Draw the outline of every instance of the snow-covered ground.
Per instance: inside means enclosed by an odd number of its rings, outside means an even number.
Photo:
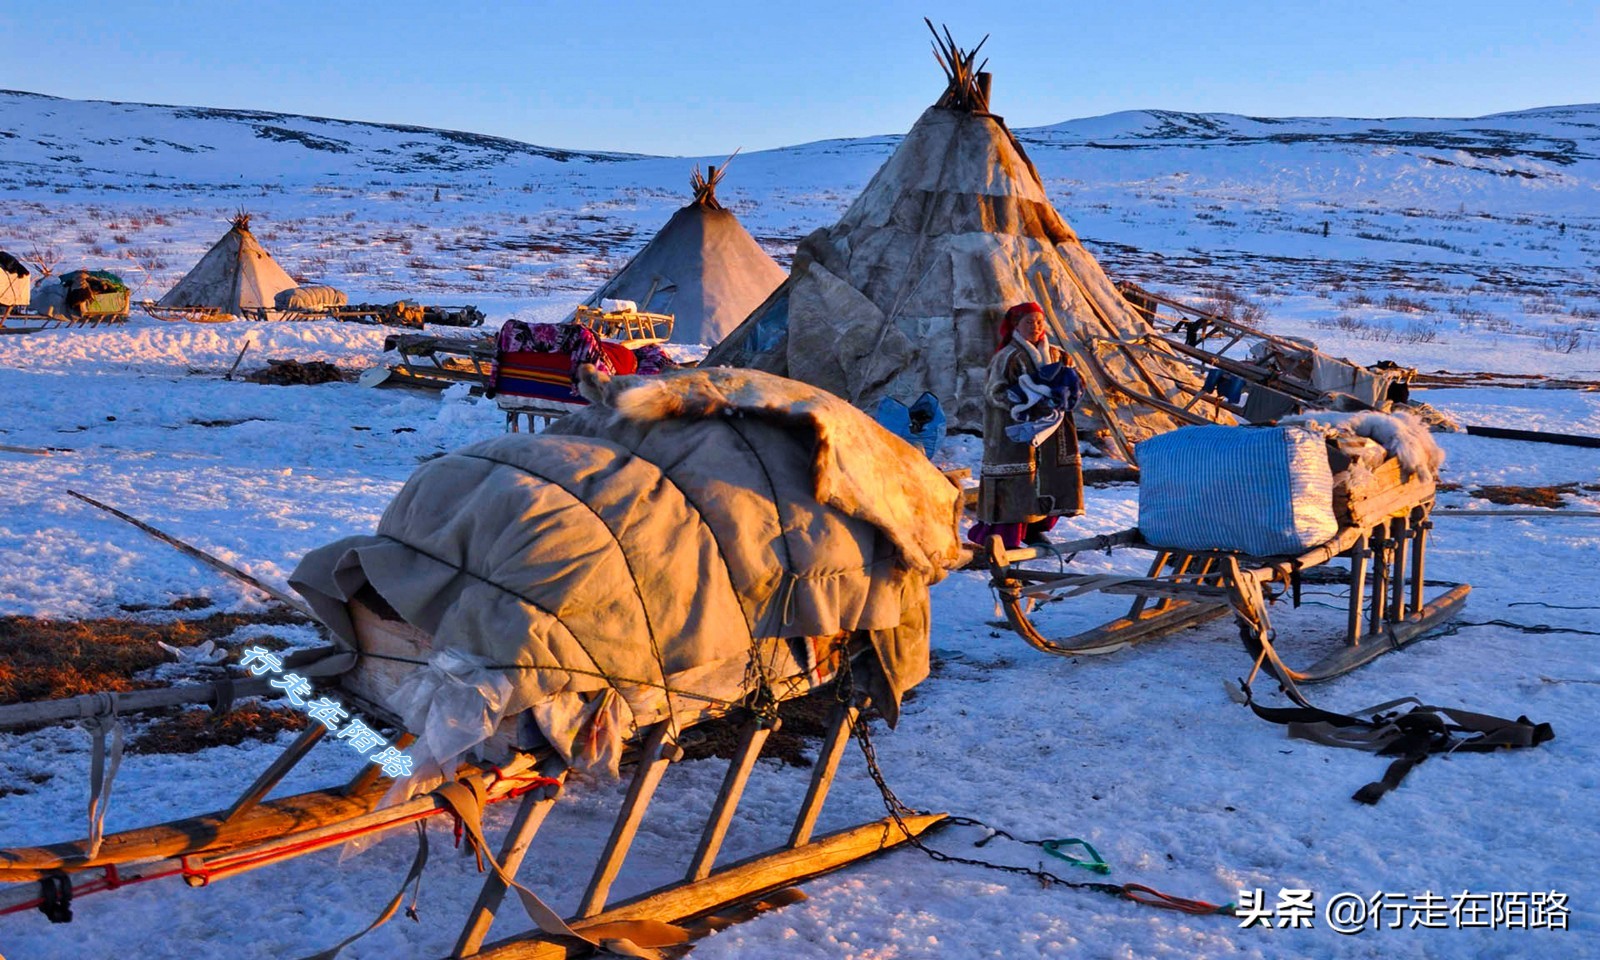
[[[1110,656],[1069,660],[1040,654],[1000,627],[985,576],[960,572],[934,589],[934,675],[908,704],[900,728],[874,737],[887,779],[906,803],[979,818],[1022,837],[1087,838],[1114,868],[1108,879],[1223,903],[1247,889],[1405,895],[1554,891],[1567,896],[1569,930],[1381,929],[1345,937],[1327,929],[1241,929],[1235,919],[1177,914],[901,852],[806,885],[811,899],[709,937],[696,957],[1527,957],[1600,955],[1597,706],[1597,519],[1439,518],[1429,575],[1474,584],[1461,627],[1308,692],[1318,704],[1346,711],[1400,696],[1553,723],[1558,739],[1535,750],[1430,759],[1374,808],[1349,800],[1387,761],[1293,740],[1229,700],[1222,684],[1250,668],[1231,626],[1221,623]],[[1139,113],[1021,132],[1068,220],[1095,243],[1111,271],[1190,297],[1216,296],[1215,282],[1264,308],[1271,327],[1366,361],[1390,358],[1430,370],[1524,372],[1600,380],[1595,334],[1600,282],[1592,106],[1465,121],[1267,121]],[[0,613],[83,618],[200,594],[227,611],[259,609],[261,598],[65,493],[80,489],[278,585],[309,548],[369,529],[419,460],[501,430],[500,413],[486,401],[344,384],[278,387],[222,379],[248,338],[245,371],[278,356],[362,368],[377,359],[385,330],[339,324],[169,324],[137,318],[125,326],[0,338],[0,445],[52,449],[51,457],[0,452]],[[290,118],[171,117],[156,124],[146,108],[44,101],[8,96],[0,176],[13,178],[0,213],[0,248],[54,247],[64,265],[116,266],[159,294],[218,236],[235,204],[258,211],[257,233],[288,267],[374,300],[406,293],[488,307],[492,318],[552,315],[589,291],[682,202],[686,160],[565,157],[492,149],[481,166],[374,165],[401,140],[438,140],[432,133],[350,125],[345,154],[279,134],[201,138],[194,124],[246,123],[330,137]],[[52,926],[38,912],[0,917],[0,954],[11,960],[62,957],[301,957],[365,926],[403,877],[413,846],[399,835],[343,862],[331,851],[192,890],[174,879],[81,899],[72,926]],[[777,254],[840,211],[894,144],[883,138],[809,145],[739,158],[725,197]],[[87,735],[68,725],[1,739],[0,810],[0,847],[75,838],[85,833]],[[117,780],[108,831],[226,806],[278,748],[249,742],[188,755],[129,755]],[[1483,509],[1472,487],[1600,482],[1600,451],[1448,435],[1442,506]],[[575,782],[541,833],[522,875],[559,908],[573,908],[622,795],[617,783]],[[672,767],[615,894],[624,897],[682,874],[723,765],[699,760]],[[345,952],[349,958],[445,956],[480,882],[471,859],[448,855],[449,833],[437,827],[418,925],[400,917]],[[1468,422],[1600,436],[1600,392],[1478,387],[1427,392],[1423,398]],[[762,761],[724,854],[739,857],[782,841],[808,772]],[[881,800],[852,751],[824,816],[824,830],[882,815]],[[1110,532],[1136,521],[1136,490],[1126,485],[1090,490],[1088,511],[1062,534]],[[942,850],[1033,866],[1047,857],[964,827],[937,835]],[[295,792],[350,777],[353,755],[322,744],[280,790]],[[1276,616],[1289,650],[1327,635],[1340,615],[1316,604]],[[1059,636],[1115,615],[1110,599],[1056,603],[1041,621]],[[1132,570],[1131,561],[1080,556],[1083,570]],[[1566,509],[1600,510],[1600,494],[1578,490]],[[507,907],[495,936],[527,928]],[[956,441],[945,453],[970,464],[975,445]]]

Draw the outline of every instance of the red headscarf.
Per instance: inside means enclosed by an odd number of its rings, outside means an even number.
[[[1002,348],[1010,341],[1017,327],[1026,316],[1036,313],[1044,316],[1044,311],[1041,305],[1036,302],[1029,301],[1017,304],[1008,310],[1000,323],[997,349]]]

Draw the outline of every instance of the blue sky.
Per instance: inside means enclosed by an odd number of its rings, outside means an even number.
[[[943,87],[920,16],[946,23],[965,46],[988,34],[996,110],[1019,128],[1142,107],[1288,116],[1467,116],[1556,104],[1600,102],[1600,3],[1557,0],[1362,0],[1307,2],[1129,0],[982,4],[930,0],[871,3],[653,2],[475,3],[207,2],[26,4],[0,1],[0,88],[85,98],[258,109],[469,130],[555,146],[697,156],[904,130]]]

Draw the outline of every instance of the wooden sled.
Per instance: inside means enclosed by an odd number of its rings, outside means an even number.
[[[1118,284],[1119,293],[1161,334],[1143,341],[1117,342],[1124,347],[1174,353],[1190,362],[1206,386],[1186,401],[1183,409],[1222,408],[1249,422],[1265,422],[1310,408],[1331,408],[1339,401],[1347,407],[1384,409],[1392,398],[1405,399],[1416,370],[1395,366],[1369,368],[1319,353],[1310,343],[1277,336],[1242,322],[1153,293],[1125,281]],[[1346,382],[1338,388],[1318,386],[1314,381],[1317,365],[1346,372]],[[1223,396],[1222,377],[1230,378],[1246,391],[1243,400]]]
[[[236,318],[232,315],[215,306],[161,306],[156,302],[148,299],[140,302],[140,309],[151,318],[167,322],[194,322],[209,323],[230,322]]]
[[[988,545],[992,581],[1011,627],[1033,647],[1048,653],[1071,656],[1108,653],[1233,613],[1256,672],[1265,667],[1297,702],[1305,704],[1295,685],[1332,679],[1416,640],[1457,615],[1471,587],[1460,583],[1431,598],[1426,595],[1426,556],[1435,492],[1433,480],[1402,479],[1397,461],[1391,457],[1373,472],[1352,480],[1352,473],[1339,473],[1335,488],[1335,511],[1341,527],[1334,539],[1296,556],[1255,557],[1233,552],[1169,550],[1147,543],[1137,528],[1035,549],[1007,550],[996,536]],[[1288,666],[1280,656],[1269,613],[1269,586],[1279,585],[1297,598],[1303,582],[1344,582],[1349,591],[1343,647],[1303,670]],[[1028,617],[1035,602],[1091,592],[1132,596],[1128,614],[1060,641],[1045,637]],[[1088,551],[1140,548],[1155,555],[1144,577],[1077,574],[1025,567],[1025,563]],[[1319,569],[1339,557],[1348,560],[1348,571]]]
[[[718,928],[730,907],[762,900],[806,879],[847,866],[911,839],[941,822],[943,814],[894,817],[816,837],[815,826],[865,699],[839,702],[786,842],[772,851],[718,867],[718,855],[760,750],[779,722],[751,712],[714,706],[650,724],[629,744],[623,761],[634,765],[627,793],[575,913],[565,922],[581,935],[600,926],[646,921],[684,926],[691,938]],[[107,836],[92,858],[85,840],[0,851],[0,914],[43,905],[47,888],[69,886],[69,897],[177,875],[191,886],[201,886],[438,815],[456,815],[474,833],[480,807],[464,811],[450,785],[379,810],[378,805],[391,783],[371,764],[347,784],[273,800],[264,799],[329,731],[316,721],[225,810]],[[686,728],[732,714],[743,714],[739,742],[682,880],[612,905],[610,894],[665,769],[684,752],[674,742]],[[515,816],[493,859],[512,880],[558,796],[568,770],[549,746],[526,746],[531,725],[511,716],[486,747],[493,758],[461,764],[456,780],[489,804],[517,801]],[[396,684],[414,661],[432,644],[426,634],[356,601],[350,605],[361,654],[355,667],[341,676],[342,696],[370,717],[395,720],[367,699]],[[508,886],[491,870],[462,928],[450,957],[549,958],[580,955],[592,948],[587,941],[536,930],[483,946]],[[839,650],[853,656],[868,649],[864,638]],[[412,739],[403,735],[394,742],[403,749]]]
[[[642,312],[636,310],[608,311],[588,306],[578,306],[575,311],[574,322],[589,328],[601,339],[618,343],[630,349],[667,342],[672,335],[675,319],[674,315]]]
[[[75,315],[64,315],[51,312],[43,314],[32,313],[12,307],[0,311],[0,335],[35,333],[42,330],[78,327],[97,327],[103,324],[108,325],[124,323],[128,318],[127,312],[93,312]]]
[[[480,388],[487,388],[491,380],[496,353],[493,338],[475,337],[466,338],[436,336],[424,334],[395,334],[385,338],[384,351],[397,353],[399,360],[387,368],[386,375],[373,378],[373,385],[380,383],[408,385],[432,389],[441,389],[464,381]]]

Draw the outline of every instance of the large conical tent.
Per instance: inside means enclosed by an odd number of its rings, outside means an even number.
[[[1049,201],[1036,169],[1000,117],[988,112],[988,76],[973,67],[977,51],[963,52],[937,31],[935,49],[950,81],[945,94],[920,119],[837,224],[808,235],[798,247],[790,278],[702,363],[755,367],[821,386],[869,410],[884,395],[909,404],[925,390],[940,398],[955,429],[981,430],[986,366],[996,349],[998,323],[1009,305],[1039,301],[1087,384],[1079,419],[1089,429],[1104,430],[1113,449],[1130,458],[1134,443],[1199,418],[1180,408],[1198,385],[1193,374],[1158,343],[1144,348],[1116,345],[1154,332],[1128,304]]]
[[[695,194],[624,268],[586,302],[596,307],[602,299],[632,300],[642,311],[675,315],[672,343],[715,345],[783,282],[786,273],[756,242],[733,214],[719,203],[714,192],[726,169],[726,162],[721,168],[711,167],[704,177],[696,165],[691,181]]]
[[[274,309],[276,293],[298,286],[296,282],[274,261],[249,230],[249,215],[241,211],[231,222],[231,228],[159,302],[160,307],[214,307],[238,317],[246,310]]]

